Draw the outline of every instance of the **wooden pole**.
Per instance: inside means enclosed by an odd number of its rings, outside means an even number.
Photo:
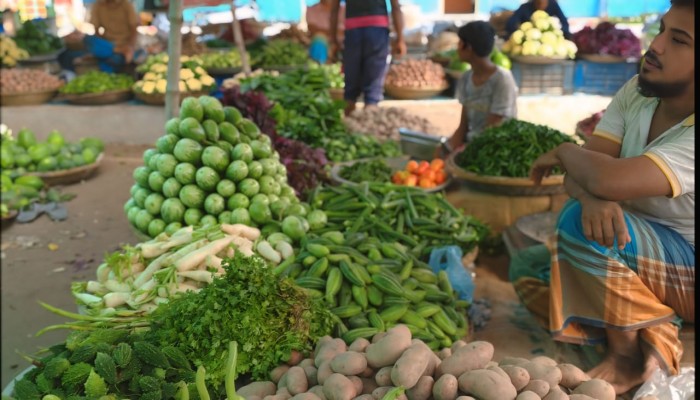
[[[242,69],[245,75],[249,75],[251,71],[244,40],[239,22],[236,15],[236,1],[232,0],[231,5],[232,19],[233,17],[232,24],[233,34],[234,40],[242,61]]]
[[[180,94],[179,88],[181,63],[181,32],[183,20],[183,12],[182,0],[169,0],[169,14],[170,29],[168,43],[168,57],[167,86],[165,98],[165,105],[166,119],[170,119],[179,114]]]

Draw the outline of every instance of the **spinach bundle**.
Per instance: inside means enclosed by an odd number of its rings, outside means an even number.
[[[539,156],[555,148],[565,142],[575,142],[574,138],[547,126],[535,124],[520,120],[511,119],[496,127],[487,128],[468,145],[463,152],[457,154],[455,160],[457,165],[466,170],[480,175],[508,177],[528,177],[531,165]],[[553,172],[558,173],[557,168]]]

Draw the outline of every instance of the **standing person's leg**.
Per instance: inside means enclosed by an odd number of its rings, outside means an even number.
[[[383,87],[387,66],[387,59],[389,52],[389,31],[387,28],[375,27],[364,28],[364,45],[362,57],[363,65],[362,90],[364,94],[364,101],[365,107],[370,106],[376,106],[383,98]]]
[[[557,340],[581,344],[608,343],[608,354],[601,364],[589,372],[591,377],[604,379],[611,383],[618,394],[624,393],[645,381],[657,366],[671,374],[678,374],[683,350],[678,334],[678,317],[694,323],[694,280],[695,255],[694,248],[681,235],[669,228],[643,219],[625,211],[625,221],[632,240],[623,250],[609,249],[585,238],[581,220],[581,204],[571,199],[564,207],[560,214],[557,226],[557,243],[552,248],[552,262],[550,290],[550,329]]]
[[[346,102],[345,115],[349,115],[355,108],[356,102],[362,90],[362,77],[364,73],[362,66],[362,59],[363,43],[362,30],[366,28],[358,28],[345,31],[343,55],[343,64],[345,85],[344,94],[344,99]]]

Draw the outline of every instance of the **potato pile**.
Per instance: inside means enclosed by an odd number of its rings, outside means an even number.
[[[371,134],[382,140],[400,140],[398,129],[403,128],[415,131],[427,133],[436,133],[437,129],[425,118],[411,114],[405,109],[393,107],[370,107],[353,111],[353,113],[344,119],[346,126],[350,132]]]
[[[0,72],[0,93],[5,94],[17,94],[46,91],[49,90],[57,90],[62,86],[63,81],[56,77],[40,70],[30,69],[2,69]]]
[[[441,65],[429,60],[421,60],[409,59],[405,61],[391,65],[386,77],[385,84],[391,86],[402,88],[424,89],[441,88],[447,84],[444,70]]]
[[[461,340],[437,353],[432,352],[423,341],[412,339],[410,330],[403,324],[373,336],[372,343],[361,337],[348,346],[343,340],[327,336],[319,339],[312,357],[304,359],[299,353],[294,353],[289,362],[274,369],[270,374],[270,381],[252,383],[238,390],[238,394],[249,400],[381,400],[388,392],[397,393],[396,400],[555,400],[566,399],[589,400],[615,400],[616,396],[611,385],[599,379],[591,379],[578,368],[570,364],[559,364],[547,357],[539,356],[530,360],[519,358],[505,358],[499,363],[492,361],[494,349],[490,343],[482,341],[467,343]]]

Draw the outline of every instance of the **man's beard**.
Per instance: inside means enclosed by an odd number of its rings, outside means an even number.
[[[640,74],[638,77],[638,90],[641,95],[645,97],[670,98],[680,96],[686,90],[689,85],[688,82],[655,83],[646,79]]]

